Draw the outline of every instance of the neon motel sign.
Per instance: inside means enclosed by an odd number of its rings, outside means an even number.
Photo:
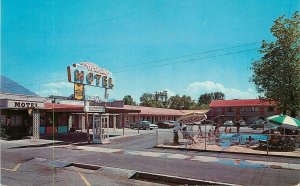
[[[67,68],[68,76],[68,81],[74,83],[78,84],[94,86],[108,89],[112,89],[113,87],[112,74],[107,70],[103,68],[98,67],[98,65],[93,63],[87,62],[82,62],[79,64],[73,64],[72,66],[68,66]]]

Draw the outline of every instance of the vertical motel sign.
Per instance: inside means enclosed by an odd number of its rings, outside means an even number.
[[[107,89],[112,89],[113,87],[112,74],[107,70],[103,68],[98,67],[98,65],[90,62],[82,62],[79,64],[73,64],[72,66],[68,66],[67,68],[68,76],[68,81],[72,83],[74,83],[74,95],[75,99],[80,100],[84,100],[84,86],[86,85],[98,87],[103,88],[105,88],[105,94]]]

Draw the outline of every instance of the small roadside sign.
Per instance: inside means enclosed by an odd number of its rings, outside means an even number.
[[[105,111],[105,107],[103,106],[85,106],[84,111],[90,113],[104,113]]]

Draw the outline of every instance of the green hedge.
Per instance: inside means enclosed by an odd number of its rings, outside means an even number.
[[[4,139],[20,139],[27,135],[27,128],[23,126],[4,126],[6,127],[1,127],[1,138]]]

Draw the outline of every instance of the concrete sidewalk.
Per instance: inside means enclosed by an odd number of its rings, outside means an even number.
[[[76,132],[63,134],[47,135],[41,136],[40,139],[36,139],[31,137],[32,136],[28,136],[24,139],[16,140],[0,140],[1,143],[5,143],[9,144],[12,148],[22,147],[39,146],[46,146],[62,144],[62,145],[69,144],[87,144],[87,138],[86,131],[82,131],[84,132]],[[123,138],[140,135],[153,133],[155,131],[145,130],[139,130],[141,131],[126,128],[124,131],[126,135],[123,135],[123,129],[111,129],[109,133],[110,136],[109,139],[104,141],[103,144],[107,144],[110,143],[110,140]],[[91,144],[93,144],[92,141],[92,131],[90,128],[90,134]]]
[[[184,160],[197,161],[223,164],[235,167],[247,168],[251,168],[255,169],[260,168],[277,168],[295,170],[300,170],[300,164],[294,163],[273,162],[271,161],[257,161],[240,159],[222,158],[207,156],[195,156],[173,153],[156,152],[142,151],[137,151],[121,149],[115,149],[98,147],[86,146],[62,145],[64,146],[56,146],[54,147],[61,148],[65,148],[75,150],[80,150],[93,152],[106,153],[114,153],[132,155],[136,156],[140,156],[156,158],[173,159]]]
[[[203,144],[196,146],[191,145],[187,145],[183,142],[182,141],[181,145],[164,144],[160,144],[156,145],[157,148],[168,149],[182,150],[191,151],[201,151],[216,152],[220,152],[220,153],[224,152],[228,153],[245,154],[257,155],[270,156],[289,157],[300,158],[300,150],[298,149],[297,149],[293,151],[278,151],[270,150],[267,154],[267,150],[259,150],[257,146],[252,148],[241,145],[239,145],[229,146],[225,148],[221,146],[214,144],[210,144],[205,148],[204,144]]]

